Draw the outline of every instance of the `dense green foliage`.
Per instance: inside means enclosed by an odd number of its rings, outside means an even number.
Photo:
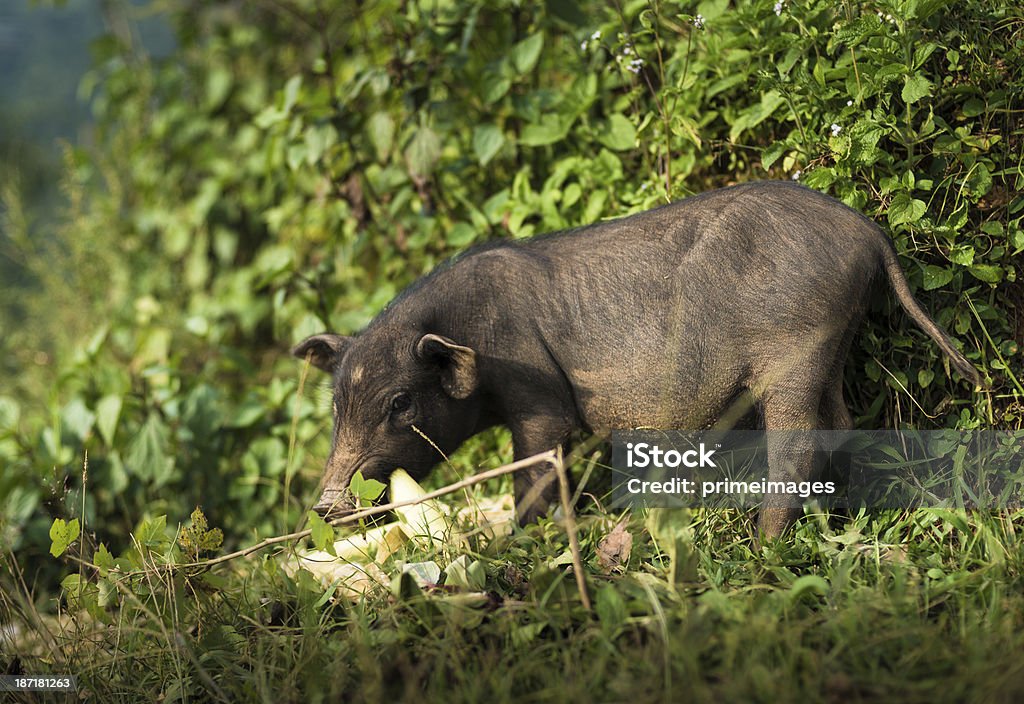
[[[892,235],[916,294],[992,383],[980,394],[950,375],[941,354],[884,295],[856,343],[847,371],[847,398],[862,427],[1021,427],[1024,422],[1023,196],[1024,14],[1009,0],[828,2],[584,3],[580,0],[354,3],[313,0],[166,3],[180,48],[162,60],[110,38],[85,82],[97,118],[96,148],[68,154],[67,213],[51,238],[20,237],[16,219],[5,224],[33,290],[4,292],[0,411],[0,544],[37,578],[44,612],[63,569],[50,555],[55,517],[70,553],[101,565],[97,547],[141,564],[172,546],[173,528],[199,506],[230,547],[295,528],[313,499],[328,441],[326,389],[285,354],[290,342],[324,328],[355,333],[405,285],[446,257],[478,241],[523,237],[633,212],[709,188],[757,178],[794,178],[841,199],[881,223]],[[356,607],[333,607],[311,582],[292,583],[260,563],[198,589],[183,574],[124,597],[101,591],[74,601],[95,618],[138,625],[140,646],[156,642],[153,676],[185,697],[221,688],[239,698],[282,681],[293,699],[312,680],[372,700],[402,692],[392,673],[442,685],[447,677],[508,694],[550,686],[539,659],[507,688],[493,666],[516,662],[540,640],[545,662],[591,663],[582,671],[626,699],[628,682],[648,681],[653,697],[671,682],[707,677],[694,696],[757,696],[777,666],[790,672],[795,691],[820,691],[823,669],[836,674],[827,686],[865,696],[895,683],[878,668],[941,677],[919,661],[901,661],[908,636],[947,643],[944,662],[985,665],[1019,649],[1019,599],[1005,615],[997,604],[1020,586],[1019,516],[977,519],[931,514],[864,519],[848,530],[808,521],[792,549],[752,551],[748,522],[704,518],[686,588],[668,588],[658,546],[640,537],[630,575],[597,583],[599,621],[588,621],[570,598],[562,611],[537,594],[566,545],[555,525],[478,549],[488,565],[488,589],[527,603],[521,610],[473,611],[468,622],[378,597]],[[508,437],[496,431],[466,446],[435,481],[509,458]],[[588,565],[608,518],[597,512],[584,522]],[[289,617],[263,620],[261,600],[283,601],[290,593]],[[70,661],[84,674],[91,646],[81,645]],[[610,666],[623,658],[632,663],[616,685]],[[802,571],[822,578],[793,589]],[[210,685],[210,671],[235,673]],[[0,582],[13,585],[13,559]],[[141,693],[157,681],[131,680]]]

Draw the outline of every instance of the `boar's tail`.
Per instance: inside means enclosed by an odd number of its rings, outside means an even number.
[[[928,334],[949,358],[953,365],[965,379],[969,380],[978,389],[983,386],[981,376],[977,370],[956,348],[951,338],[924,310],[912,294],[905,275],[899,262],[895,250],[884,233],[879,233],[883,236],[882,255],[884,265],[890,284],[903,308],[922,330]]]

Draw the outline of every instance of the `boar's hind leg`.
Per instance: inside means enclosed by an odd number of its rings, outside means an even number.
[[[769,480],[773,482],[799,482],[811,480],[815,474],[813,430],[818,427],[823,392],[819,388],[800,390],[790,389],[775,391],[765,396],[763,403],[765,428],[767,437]],[[766,539],[779,538],[802,514],[802,498],[798,495],[783,493],[766,493],[759,516],[759,527],[761,535]]]
[[[843,397],[842,377],[840,376],[837,381],[832,383],[822,398],[819,413],[819,428],[829,430],[849,430],[853,428],[853,421]]]

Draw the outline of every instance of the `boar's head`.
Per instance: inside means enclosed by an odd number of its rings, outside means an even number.
[[[477,362],[475,351],[440,335],[419,333],[399,334],[393,329],[371,329],[354,338],[327,333],[311,336],[294,347],[292,353],[333,376],[333,423],[332,448],[324,471],[322,496],[314,509],[326,518],[335,518],[350,512],[354,505],[348,486],[355,473],[386,482],[392,470],[401,467],[420,480],[429,469],[473,433],[479,411]]]

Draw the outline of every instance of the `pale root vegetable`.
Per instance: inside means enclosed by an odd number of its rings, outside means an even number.
[[[296,560],[288,560],[284,565],[286,572],[293,575],[301,568],[313,574],[325,587],[335,585],[338,595],[350,598],[356,598],[377,587],[388,584],[388,578],[376,563],[362,564],[343,561],[323,551],[313,551],[296,556]]]
[[[401,523],[411,538],[421,545],[446,542],[451,533],[452,525],[439,502],[435,500],[428,500],[395,509]],[[412,501],[420,498],[426,494],[420,485],[403,469],[393,471],[390,480],[390,502]]]
[[[457,523],[465,528],[462,537],[469,537],[473,535],[481,535],[488,539],[511,534],[515,523],[514,498],[511,494],[504,494],[495,497],[478,499],[473,500],[469,505],[464,507],[457,512]]]
[[[387,583],[387,578],[381,568],[385,561],[407,542],[413,539],[420,547],[432,547],[453,539],[452,523],[444,506],[436,500],[426,500],[394,510],[400,520],[356,533],[334,543],[335,556],[323,551],[308,551],[299,553],[285,562],[285,570],[292,575],[300,569],[308,570],[326,586],[336,585],[338,594],[351,598],[357,598],[368,590]],[[392,474],[390,485],[390,502],[416,501],[427,493],[405,470],[398,469]],[[440,572],[435,563],[421,563],[432,565],[437,574],[418,575],[424,583],[437,583]]]
[[[407,538],[400,525],[394,522],[367,530],[363,533],[357,533],[334,543],[334,549],[337,554],[338,559],[345,561],[364,561],[373,560],[380,563],[401,546]]]
[[[400,548],[409,538],[406,532],[399,523],[391,523],[382,527],[387,529],[378,543],[375,559],[376,564],[382,564],[386,559]]]
[[[364,533],[357,533],[335,542],[333,547],[338,559],[345,561],[362,561],[374,559],[377,547],[384,535],[386,526],[382,526],[368,530]]]

